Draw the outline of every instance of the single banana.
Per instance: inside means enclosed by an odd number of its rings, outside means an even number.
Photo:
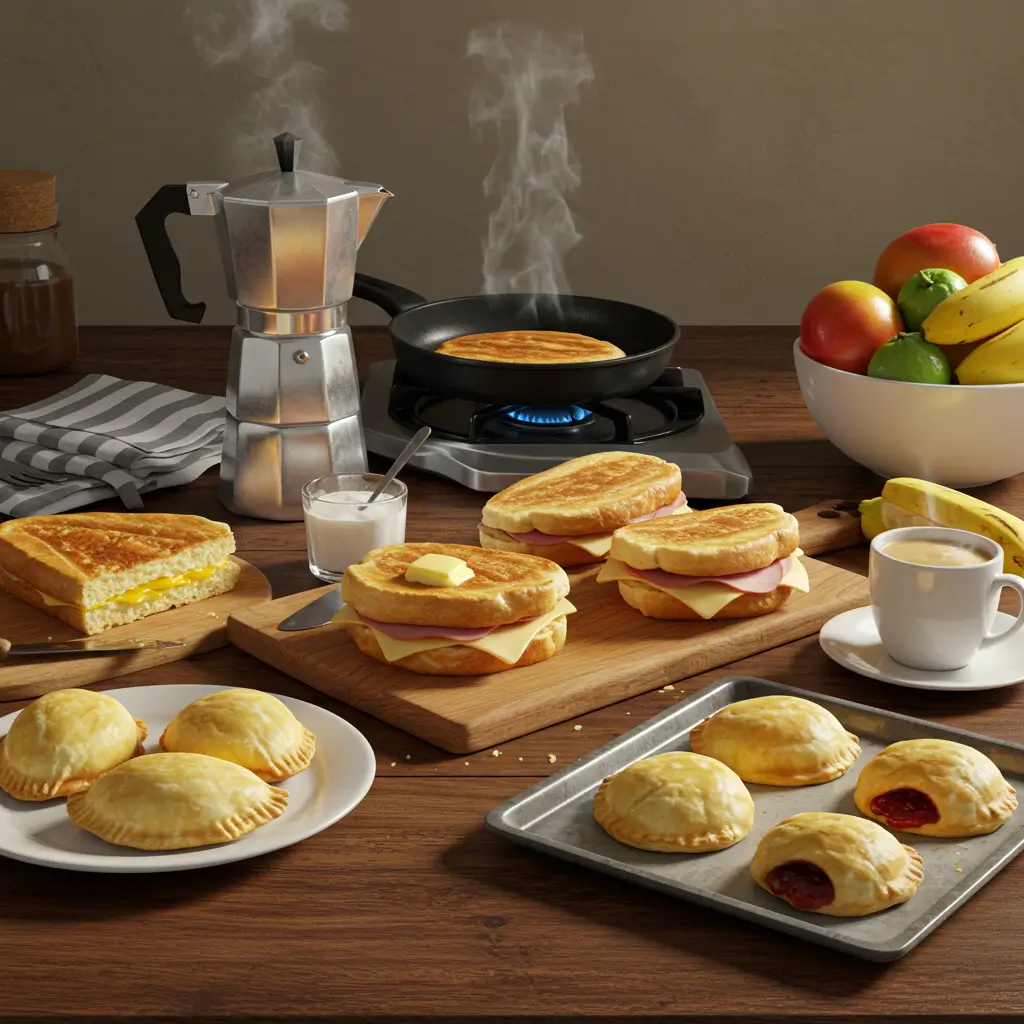
[[[882,497],[862,501],[859,506],[862,530],[867,540],[871,540],[886,529],[882,516]]]
[[[1024,521],[1001,509],[974,497],[944,486],[915,478],[892,478],[883,487],[881,498],[862,503],[870,505],[879,501],[878,511],[885,529],[914,525],[938,525],[966,531],[990,538],[1002,547],[1004,554],[1004,572],[1024,576]],[[878,522],[873,510],[869,522],[864,524],[865,533]]]
[[[939,345],[957,345],[989,339],[1024,320],[1024,257],[1018,257],[1003,264],[996,270],[949,296],[937,305],[921,326],[926,340]]]
[[[961,362],[956,371],[958,381],[965,385],[1024,383],[1024,323],[1020,323],[985,342],[972,352]]]

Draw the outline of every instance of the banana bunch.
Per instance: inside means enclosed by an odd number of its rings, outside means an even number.
[[[862,530],[869,541],[885,530],[908,526],[943,526],[970,532],[993,539],[1002,547],[1004,554],[1004,572],[1024,576],[1024,521],[988,503],[945,486],[914,478],[893,478],[886,482],[881,496],[860,503]]]
[[[982,342],[957,365],[956,374],[960,384],[1024,383],[1024,257],[1018,257],[1001,265],[998,269],[950,295],[936,306],[923,323],[922,332],[927,341],[942,346],[955,346]]]

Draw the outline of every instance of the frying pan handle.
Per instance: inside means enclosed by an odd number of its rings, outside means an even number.
[[[392,317],[409,310],[423,305],[427,302],[426,298],[412,291],[380,279],[356,272],[353,291],[353,296],[368,301],[382,309]]]

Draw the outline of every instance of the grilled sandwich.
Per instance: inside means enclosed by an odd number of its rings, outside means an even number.
[[[808,573],[800,560],[798,521],[776,504],[763,503],[728,506],[642,522],[615,531],[609,558],[597,576],[597,582],[617,582],[621,597],[631,606],[651,618],[693,620],[757,617],[780,608],[794,591],[809,591]]]
[[[458,358],[475,360],[527,364],[582,363],[623,358],[627,353],[609,342],[578,334],[558,331],[526,330],[506,331],[466,335],[447,340],[435,350],[437,354]]]
[[[566,616],[576,611],[567,598],[570,583],[563,569],[549,560],[519,553],[485,550],[475,546],[434,543],[408,543],[377,548],[346,569],[342,582],[343,608],[334,621],[344,623],[359,650],[370,658],[422,674],[459,676],[487,674],[544,661],[561,650],[566,638]]]
[[[617,451],[597,453],[577,458],[517,482],[495,495],[484,505],[479,532],[480,544],[487,548],[539,555],[566,567],[602,561],[609,555],[614,531],[629,524],[689,511],[682,489],[679,467],[651,455]]]
[[[0,586],[15,597],[90,635],[181,605],[190,604],[233,589],[242,568],[231,556],[236,544],[229,526],[194,515],[111,513],[80,513],[21,518],[0,525]]]

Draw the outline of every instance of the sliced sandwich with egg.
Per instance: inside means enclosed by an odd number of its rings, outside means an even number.
[[[230,557],[236,546],[230,527],[199,516],[149,513],[79,513],[20,518],[0,525],[0,586],[12,595],[90,636],[174,607],[194,603],[233,589],[241,572],[241,563]]]
[[[801,561],[798,520],[776,504],[764,503],[727,506],[637,523],[615,532],[609,559],[598,574],[597,582],[616,582],[625,602],[651,618],[693,620],[749,618],[779,609],[795,591],[809,592],[809,576]]]
[[[483,507],[479,534],[482,547],[542,556],[567,568],[605,560],[611,548],[613,531],[626,525],[689,511],[681,486],[679,467],[654,456],[630,452],[612,451],[582,456],[523,479],[494,495]]]
[[[334,620],[344,624],[359,650],[370,658],[421,674],[466,676],[488,674],[545,661],[562,649],[566,638],[566,617],[577,610],[568,600],[569,580],[563,569],[551,561],[530,555],[444,543],[409,543],[378,548],[345,570],[341,586],[345,605]]]

